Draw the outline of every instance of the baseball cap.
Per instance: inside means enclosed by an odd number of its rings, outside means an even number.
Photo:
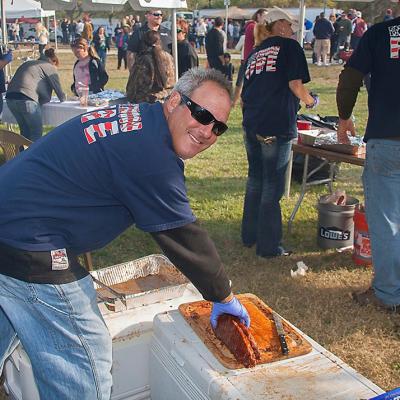
[[[357,11],[356,13],[356,17],[361,18],[362,16],[362,15],[361,11]]]
[[[265,19],[266,23],[272,23],[279,20],[285,20],[291,23],[292,25],[292,30],[295,32],[299,30],[299,25],[298,21],[294,16],[289,13],[278,7],[274,6],[274,8],[267,12]]]

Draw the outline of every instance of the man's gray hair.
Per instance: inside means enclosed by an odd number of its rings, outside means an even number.
[[[230,97],[231,95],[231,84],[223,74],[219,71],[215,69],[207,69],[199,67],[195,67],[187,71],[182,75],[174,86],[173,91],[183,94],[190,97],[193,92],[204,83],[209,81],[215,83],[227,92]]]

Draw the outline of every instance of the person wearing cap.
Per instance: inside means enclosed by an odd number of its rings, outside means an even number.
[[[362,17],[362,13],[360,11],[356,11],[356,17],[353,21],[353,32],[351,36],[351,46],[353,50],[356,50],[361,38],[367,30],[368,28],[366,23]]]
[[[344,47],[345,52],[349,49],[350,45],[350,41],[352,30],[352,24],[350,20],[345,12],[343,12],[340,18],[337,22],[338,41],[338,45],[337,49],[339,53],[341,47]]]
[[[128,67],[129,71],[132,71],[132,68],[135,62],[135,58],[136,54],[139,50],[141,41],[142,42],[144,33],[150,30],[158,31],[161,38],[161,42],[163,50],[168,52],[172,55],[172,39],[170,30],[166,28],[161,25],[163,17],[163,12],[159,9],[150,9],[145,13],[146,21],[140,28],[134,30],[133,34],[130,37],[128,44],[127,53]]]
[[[213,302],[210,323],[215,329],[220,314],[231,314],[250,327],[250,319],[246,309],[232,293],[231,284],[214,244],[206,232],[197,221],[189,203],[184,173],[184,162],[213,145],[226,130],[230,109],[230,85],[218,70],[195,68],[182,75],[165,103],[120,104],[82,114],[57,127],[36,144],[0,168],[0,321],[0,369],[19,339],[30,359],[40,399],[77,399],[81,400],[110,399],[112,355],[111,339],[99,309],[91,276],[79,263],[76,255],[102,247],[133,225],[150,234],[173,264],[191,280],[206,300]]]
[[[371,86],[368,98],[368,119],[364,139],[366,143],[366,158],[362,177],[364,189],[365,208],[369,231],[374,272],[371,287],[360,292],[353,293],[353,299],[360,305],[372,304],[384,310],[400,313],[400,139],[400,103],[399,99],[400,87],[400,17],[373,25],[360,40],[359,44],[340,74],[336,97],[339,117],[339,122],[337,131],[339,143],[350,144],[348,133],[355,136],[355,128],[351,116],[363,78],[367,74],[371,75]]]
[[[303,84],[310,81],[307,63],[304,52],[299,43],[290,38],[298,27],[297,21],[289,14],[277,7],[266,13],[266,28],[269,35],[250,55],[246,64],[242,96],[244,137],[249,165],[241,232],[243,246],[250,247],[255,246],[257,256],[265,258],[288,255],[291,253],[282,246],[282,226],[280,202],[284,190],[285,174],[291,150],[291,140],[297,137],[296,118],[300,100],[304,102],[308,108],[314,108],[318,102],[317,96],[312,96]]]

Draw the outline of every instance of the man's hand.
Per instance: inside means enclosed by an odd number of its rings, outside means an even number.
[[[337,132],[337,137],[338,143],[346,144],[350,144],[350,140],[346,132],[350,132],[352,136],[355,136],[355,129],[354,124],[352,119],[351,118],[346,120],[340,119],[339,118],[339,122]]]
[[[311,98],[312,96],[313,102],[305,105],[307,109],[312,109],[316,108],[319,104],[320,100],[318,95],[311,92],[310,93]]]
[[[218,317],[223,314],[230,314],[239,318],[242,323],[248,327],[250,327],[250,318],[248,313],[244,306],[241,304],[237,298],[233,296],[231,300],[225,303],[213,303],[210,321],[214,330],[217,326]]]

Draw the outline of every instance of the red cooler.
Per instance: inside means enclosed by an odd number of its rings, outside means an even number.
[[[367,222],[363,206],[358,205],[355,209],[354,216],[354,237],[353,260],[356,264],[368,266],[372,265],[372,259],[370,241]]]
[[[297,129],[300,130],[310,130],[312,126],[312,123],[309,121],[298,120],[297,123]]]

